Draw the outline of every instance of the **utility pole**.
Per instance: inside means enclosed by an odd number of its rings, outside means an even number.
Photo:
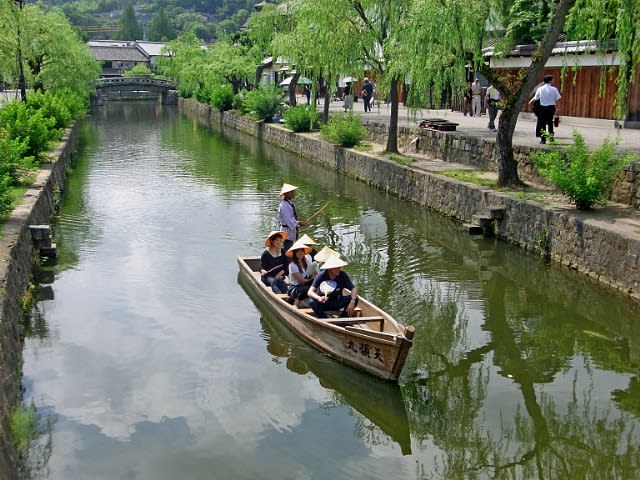
[[[20,31],[22,16],[22,10],[24,6],[24,0],[13,0],[19,8],[20,12],[20,17],[17,23],[17,42],[18,46],[17,51],[17,56],[19,72],[18,83],[18,87],[20,91],[21,99],[25,103],[27,100],[26,87],[26,83],[24,74],[23,61],[21,47],[21,31]]]

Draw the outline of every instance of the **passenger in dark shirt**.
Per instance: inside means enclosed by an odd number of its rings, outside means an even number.
[[[260,270],[262,282],[266,285],[271,286],[273,293],[286,293],[288,288],[284,279],[288,269],[288,259],[282,251],[282,241],[287,238],[287,233],[282,231],[272,231],[265,240],[265,249],[261,256],[261,266]]]

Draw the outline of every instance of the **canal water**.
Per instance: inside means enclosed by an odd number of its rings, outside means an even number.
[[[32,479],[254,479],[637,478],[640,460],[640,312],[636,307],[574,273],[495,241],[469,236],[454,222],[233,131],[212,132],[166,108],[150,103],[115,103],[94,112],[82,128],[82,141],[54,227],[59,258],[37,270],[39,300],[25,324],[24,373],[25,403],[38,410],[41,434],[30,450],[28,464]],[[304,232],[341,252],[350,264],[346,268],[362,294],[389,311],[399,321],[416,326],[415,342],[398,385],[382,382],[340,364],[306,346],[249,297],[238,282],[236,255],[260,255],[265,235],[277,225],[278,190],[284,181],[299,186],[296,202],[301,219],[329,203]]]

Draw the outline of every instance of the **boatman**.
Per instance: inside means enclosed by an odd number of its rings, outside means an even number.
[[[295,206],[293,202],[297,188],[298,187],[285,183],[284,183],[281,189],[279,196],[283,197],[278,209],[278,216],[281,230],[285,231],[288,235],[283,244],[283,250],[286,252],[297,239],[298,228],[305,225],[305,222],[298,220]]]

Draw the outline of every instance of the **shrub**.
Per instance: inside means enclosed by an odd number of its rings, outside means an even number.
[[[311,130],[311,126],[318,123],[318,113],[314,110],[309,109],[308,106],[300,105],[298,106],[289,108],[284,111],[285,126],[295,132],[307,132]]]
[[[61,130],[55,128],[56,119],[52,117],[45,117],[42,111],[35,111],[26,106],[24,102],[18,101],[13,101],[6,104],[0,111],[0,125],[4,125],[10,139],[15,139],[20,141],[27,140],[27,149],[25,154],[40,159],[40,154],[47,149],[48,143],[51,140],[60,138]]]
[[[153,72],[144,64],[136,64],[134,67],[124,72],[124,77],[153,77]]]
[[[366,130],[362,123],[362,119],[357,115],[350,113],[347,114],[339,113],[334,115],[330,118],[329,122],[321,127],[321,136],[325,139],[331,142],[336,143],[344,147],[352,147],[360,143],[364,138],[366,134]]]
[[[35,167],[33,156],[23,156],[27,149],[27,139],[20,140],[10,138],[8,133],[4,129],[0,128],[0,179],[8,179],[10,185],[17,185],[20,180],[20,175],[21,171],[27,169]]]
[[[38,417],[35,408],[18,407],[11,412],[9,419],[9,429],[11,441],[16,450],[20,453],[25,453],[29,445],[37,434],[37,427]]]
[[[226,111],[231,109],[233,105],[233,98],[234,100],[233,90],[231,85],[223,85],[221,86],[215,87],[211,90],[210,101],[211,106],[221,111]]]
[[[540,173],[547,178],[581,210],[590,209],[594,204],[605,203],[609,196],[616,174],[633,160],[632,154],[623,156],[616,153],[617,141],[611,141],[608,137],[601,147],[590,152],[581,134],[574,130],[573,134],[574,144],[570,146],[563,152],[557,147],[551,147],[550,151],[535,153],[531,155]]]
[[[267,122],[271,121],[273,117],[278,113],[283,97],[282,91],[276,87],[274,88],[260,87],[251,91],[247,96],[244,103],[244,108],[245,112],[254,114],[258,119]]]
[[[64,129],[71,123],[72,115],[63,98],[49,92],[44,93],[38,92],[33,92],[28,98],[27,106],[32,110],[42,112],[43,116],[53,118],[55,119],[55,128]]]
[[[9,176],[0,176],[0,217],[5,218],[12,210],[12,206],[13,198],[11,194],[11,184],[12,182]]]
[[[243,112],[244,110],[244,104],[247,93],[244,90],[234,95],[233,99],[232,108],[239,111]]]

